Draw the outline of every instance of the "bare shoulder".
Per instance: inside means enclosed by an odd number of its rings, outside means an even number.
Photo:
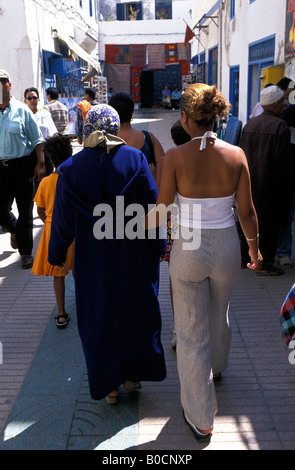
[[[181,151],[180,147],[173,147],[166,151],[164,158],[170,161],[175,160],[181,155]]]
[[[152,141],[155,142],[153,141],[158,141],[159,140],[152,132],[148,131],[148,132],[150,136]]]
[[[174,168],[178,167],[182,165],[183,157],[183,152],[181,151],[181,147],[173,147],[166,151],[166,152],[162,158],[162,163],[163,167],[167,168],[167,167],[176,169]]]
[[[163,145],[160,142],[160,141],[152,132],[148,131],[152,142],[155,146],[157,144],[159,145]]]
[[[162,145],[160,141],[154,134],[149,131],[148,131],[156,154],[157,159],[158,158],[164,155],[164,153],[165,153]]]
[[[216,144],[216,150],[220,152],[223,156],[227,156],[241,163],[245,161],[246,157],[244,152],[240,147],[231,144],[222,140],[217,140],[215,146]]]

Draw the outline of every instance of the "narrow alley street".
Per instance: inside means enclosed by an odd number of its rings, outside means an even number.
[[[229,367],[216,387],[219,408],[212,440],[207,446],[198,443],[183,419],[179,396],[179,384],[176,363],[176,354],[171,346],[173,322],[169,291],[168,263],[161,263],[160,299],[163,321],[162,337],[167,365],[167,379],[161,383],[143,383],[143,388],[133,392],[121,392],[119,404],[110,407],[104,400],[96,402],[90,398],[83,354],[77,330],[73,277],[68,277],[66,285],[66,303],[72,319],[67,330],[57,330],[53,319],[56,307],[52,279],[35,276],[20,267],[19,255],[10,246],[9,234],[0,232],[0,275],[1,291],[0,314],[0,335],[2,358],[0,362],[0,450],[128,450],[168,451],[221,450],[295,450],[295,366],[289,363],[281,336],[279,312],[286,295],[294,282],[294,269],[288,270],[280,277],[258,277],[249,270],[243,268],[232,296],[230,315],[232,327],[232,344]],[[137,128],[149,130],[157,136],[166,151],[173,145],[170,135],[171,126],[179,117],[178,111],[144,109],[136,111],[133,123]],[[34,254],[37,248],[43,224],[35,213],[34,224]],[[75,152],[79,150],[79,144],[74,144]]]

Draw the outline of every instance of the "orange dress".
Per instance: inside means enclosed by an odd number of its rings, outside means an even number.
[[[47,276],[57,276],[59,277],[67,275],[70,270],[73,270],[74,264],[74,241],[70,247],[69,247],[65,264],[67,268],[61,269],[48,263],[48,249],[51,231],[51,222],[54,202],[56,186],[58,176],[57,172],[52,174],[42,179],[38,187],[34,200],[37,206],[40,207],[45,208],[46,212],[46,218],[43,230],[35,257],[33,267],[31,272],[36,275]]]

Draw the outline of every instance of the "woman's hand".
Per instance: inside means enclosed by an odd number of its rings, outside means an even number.
[[[251,259],[251,262],[247,263],[247,267],[252,270],[255,270],[261,268],[262,263],[263,259],[261,254],[259,250],[258,251],[258,257],[251,253],[252,250],[249,250],[249,255]]]

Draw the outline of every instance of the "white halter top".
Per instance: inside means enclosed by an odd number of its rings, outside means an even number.
[[[202,228],[205,229],[214,229],[231,227],[235,225],[234,213],[233,204],[234,206],[235,193],[229,196],[213,198],[190,198],[182,196],[177,191],[176,196],[176,202],[178,210],[178,218],[179,224],[185,227],[196,229]]]
[[[177,202],[179,214],[179,221],[180,225],[191,228],[205,228],[209,229],[216,228],[224,228],[231,227],[235,225],[233,206],[234,202],[235,194],[226,197],[210,198],[190,198],[184,197],[177,193]],[[206,148],[207,138],[217,139],[217,134],[212,131],[208,131],[202,136],[195,137],[190,140],[201,139],[200,152]]]
[[[217,134],[212,131],[208,131],[202,136],[200,136],[192,138],[191,140],[194,140],[201,139],[200,151],[204,150],[206,147],[206,143],[207,143],[206,139],[209,138],[215,139],[217,138]]]

